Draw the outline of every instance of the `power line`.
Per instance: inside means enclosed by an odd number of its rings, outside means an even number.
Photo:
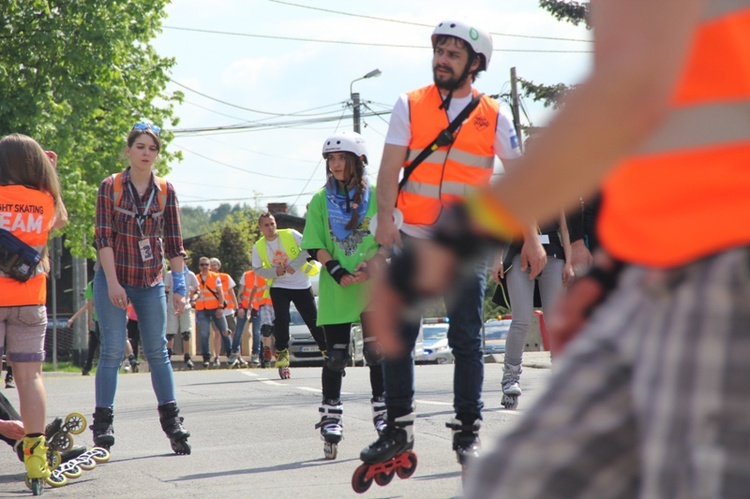
[[[262,196],[255,196],[240,198],[225,198],[207,199],[203,199],[199,201],[188,200],[180,203],[181,204],[195,203],[202,202],[209,202],[224,201],[228,202],[235,201],[251,201],[257,199],[274,199],[289,198],[297,196],[298,197],[305,195],[311,195],[316,193],[318,191],[312,191],[308,192],[305,192],[298,194],[270,195]]]
[[[255,34],[193,28],[170,26],[164,25],[164,29],[180,30],[185,31],[223,35],[255,38],[318,43],[338,44],[358,46],[397,48],[431,49],[431,46],[423,45],[390,44],[386,43],[361,42],[338,40],[330,40],[294,37]],[[553,49],[549,50],[535,49],[512,49],[494,48],[493,52],[539,53],[593,53],[593,50],[559,50]],[[262,113],[265,114],[275,114],[273,113]]]
[[[171,82],[185,89],[210,100],[235,108],[260,114],[268,115],[276,117],[283,117],[300,116],[305,117],[320,116],[327,113],[305,114],[300,114],[307,111],[325,108],[325,107],[338,106],[344,103],[343,101],[337,103],[321,106],[304,111],[302,111],[295,113],[277,113],[258,110],[238,105],[213,97],[189,87],[175,80],[170,78]]]
[[[229,168],[260,176],[279,179],[288,180],[303,181],[308,179],[286,177],[267,174],[254,171],[246,169],[225,163],[214,159],[191,150],[179,145],[175,145],[180,149],[207,160]]]
[[[410,21],[406,21],[352,13],[293,3],[280,0],[268,0],[274,3],[286,5],[308,9],[354,17],[369,19],[387,22],[403,24],[423,27],[434,28],[434,25],[427,24]],[[591,43],[591,40],[570,38],[554,37],[550,37],[535,35],[526,35],[503,33],[495,32],[491,32],[492,35],[510,37],[547,40],[562,41],[570,41]]]

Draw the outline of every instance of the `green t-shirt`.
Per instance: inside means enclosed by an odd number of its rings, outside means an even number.
[[[90,281],[87,286],[84,293],[84,298],[88,301],[93,301],[94,299],[93,286],[93,281]],[[93,316],[93,320],[96,321],[98,320],[97,317],[95,308],[94,307]]]
[[[375,189],[372,185],[367,212],[359,227],[343,240],[338,240],[331,231],[328,220],[328,211],[325,187],[316,193],[309,204],[304,232],[301,244],[302,249],[324,249],[347,270],[352,273],[358,264],[374,256],[379,247],[369,229],[369,221],[377,211]],[[370,281],[361,282],[342,288],[323,267],[320,274],[319,287],[319,304],[317,324],[320,326],[325,325],[359,322],[361,313],[369,301]]]

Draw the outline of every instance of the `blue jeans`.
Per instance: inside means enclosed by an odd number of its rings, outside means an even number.
[[[212,322],[221,335],[224,348],[228,350],[230,349],[229,341],[228,337],[224,335],[228,327],[224,316],[216,317],[216,309],[211,310],[195,310],[196,327],[201,346],[201,352],[204,360],[210,359],[210,348],[209,344],[210,334],[210,326]]]
[[[159,405],[175,401],[173,371],[167,352],[166,327],[166,299],[164,287],[162,282],[150,288],[123,286],[139,318],[139,324],[144,355],[149,364],[152,385]],[[99,269],[95,274],[93,287],[95,307],[98,318],[100,337],[100,354],[95,383],[96,407],[114,407],[114,400],[117,386],[118,372],[125,353],[126,329],[126,311],[113,305],[109,297],[106,277],[103,270]]]
[[[252,329],[252,354],[257,356],[260,352],[260,315],[258,314],[253,318],[249,318],[251,311],[247,310],[244,318],[237,316],[236,321],[237,325],[233,337],[231,347],[231,352],[239,352],[241,347],[241,339],[247,321],[250,320]]]
[[[482,345],[483,305],[486,281],[486,264],[483,259],[475,267],[470,275],[445,299],[450,322],[448,340],[455,359],[454,378],[454,409],[457,414],[471,414],[480,417],[483,406],[481,395],[484,373]],[[408,353],[400,358],[392,358],[383,360],[383,368],[385,388],[385,400],[389,410],[389,417],[397,417],[412,411],[415,390],[414,385],[414,359],[413,352],[421,321],[401,324],[399,333]],[[409,239],[402,232],[402,240]]]

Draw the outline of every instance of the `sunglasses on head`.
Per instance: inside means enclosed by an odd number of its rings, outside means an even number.
[[[141,131],[150,130],[156,134],[158,136],[160,135],[161,129],[161,128],[155,125],[145,123],[141,122],[137,122],[133,127],[132,130],[139,130]]]

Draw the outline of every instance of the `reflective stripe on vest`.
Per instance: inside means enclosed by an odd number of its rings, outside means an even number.
[[[219,308],[221,304],[217,298],[218,292],[216,288],[216,280],[221,278],[219,275],[213,272],[209,271],[205,281],[202,274],[198,274],[197,277],[199,284],[200,295],[196,301],[196,310],[215,310]]]
[[[19,185],[0,186],[0,227],[8,231],[23,242],[41,253],[46,246],[50,228],[54,219],[55,207],[53,198],[48,194],[35,189]],[[46,283],[46,271],[43,264],[39,264],[35,275],[23,283],[11,277],[0,275],[0,307],[35,305],[42,305],[46,303],[47,288]]]
[[[229,274],[223,273],[218,273],[222,283],[222,288],[224,292],[224,299],[227,303],[226,308],[236,309],[236,306],[233,294],[230,289],[229,284]]]
[[[459,129],[452,145],[440,148],[432,153],[412,173],[398,196],[397,206],[404,214],[404,221],[411,224],[430,225],[437,220],[443,205],[448,205],[461,200],[476,189],[489,183],[494,167],[494,146],[499,109],[499,105],[488,97],[484,97]],[[409,103],[411,138],[404,167],[408,165],[438,134],[450,124],[444,110],[439,109],[442,103],[439,91],[434,84],[408,93]]]
[[[705,3],[702,21],[698,27],[681,77],[675,89],[669,114],[646,143],[632,156],[614,169],[604,182],[602,209],[598,227],[602,242],[613,255],[627,261],[660,267],[672,267],[734,246],[750,244],[750,224],[740,222],[750,218],[750,56],[750,0],[719,0]]]

